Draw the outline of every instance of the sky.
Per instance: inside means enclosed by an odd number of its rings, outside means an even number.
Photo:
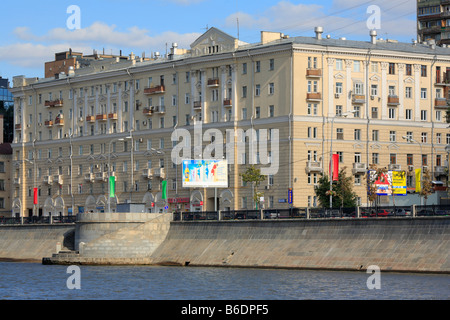
[[[93,0],[86,1],[46,0],[38,1],[23,0],[19,1],[3,1],[0,5],[0,76],[11,79],[15,76],[43,77],[45,62],[54,60],[54,53],[70,50],[91,54],[96,50],[100,53],[117,54],[122,50],[123,55],[128,55],[132,52],[138,56],[150,56],[152,52],[166,53],[166,47],[170,48],[172,43],[176,42],[180,48],[190,49],[190,44],[209,28],[215,27],[247,43],[256,43],[260,41],[260,31],[281,32],[291,37],[298,36],[314,36],[314,27],[323,26],[325,35],[329,35],[333,38],[346,37],[347,39],[369,41],[369,25],[377,29],[379,38],[387,38],[407,42],[417,38],[416,31],[416,0],[324,0],[320,1],[266,0]],[[69,10],[72,5],[79,7],[79,14],[75,11]]]

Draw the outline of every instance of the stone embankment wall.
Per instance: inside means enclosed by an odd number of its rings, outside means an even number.
[[[315,269],[346,270],[366,270],[369,265],[376,265],[385,271],[450,273],[450,218],[370,218],[368,219],[342,219],[283,221],[231,221],[195,223],[189,222],[174,222],[166,239],[151,256],[153,264],[204,266],[249,267]]]
[[[8,260],[41,261],[43,257],[50,256],[60,250],[73,250],[75,227],[74,225],[18,225],[16,226],[0,226],[0,260]]]

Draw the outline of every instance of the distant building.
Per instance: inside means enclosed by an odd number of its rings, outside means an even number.
[[[9,83],[8,79],[5,79],[0,76],[0,106],[2,103],[3,102],[5,109],[9,107],[14,105],[13,96],[11,92],[9,90]]]
[[[417,0],[418,34],[418,42],[424,42],[434,40],[437,45],[445,44],[446,45],[450,44],[450,1],[446,0]]]

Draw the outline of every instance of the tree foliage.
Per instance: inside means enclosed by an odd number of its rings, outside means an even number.
[[[340,170],[338,177],[338,181],[334,182],[333,185],[332,192],[333,196],[332,201],[333,207],[355,207],[357,204],[357,194],[354,192],[352,187],[353,183],[353,178],[346,175],[346,166]],[[328,175],[322,175],[318,182],[318,184],[315,188],[315,193],[318,199],[319,204],[323,207],[330,208],[330,181]]]
[[[266,176],[261,174],[261,170],[254,167],[256,166],[252,165],[245,171],[246,172],[240,174],[244,183],[251,183],[251,184],[253,188],[253,201],[255,205],[255,208],[259,203],[260,199],[263,195],[263,193],[262,192],[258,192],[258,188],[261,182],[265,180]]]

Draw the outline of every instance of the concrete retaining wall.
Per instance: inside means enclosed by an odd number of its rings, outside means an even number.
[[[75,229],[75,225],[19,225],[17,226],[0,226],[0,260],[16,260],[41,261],[43,257],[52,255],[59,249],[64,250],[73,250],[73,246]],[[57,250],[57,244],[61,245]]]
[[[152,263],[202,266],[251,267],[350,270],[364,270],[371,265],[377,265],[383,270],[414,272],[450,272],[450,235],[449,228],[450,218],[419,218],[413,219],[403,218],[346,219],[281,221],[242,221],[191,223],[193,222],[174,222],[166,239],[152,256]]]

